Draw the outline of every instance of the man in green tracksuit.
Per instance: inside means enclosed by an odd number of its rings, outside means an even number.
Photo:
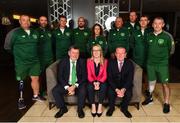
[[[129,31],[131,35],[135,30],[140,30],[140,26],[138,21],[137,20],[137,15],[136,11],[131,11],[129,14],[129,21],[125,23],[124,27],[125,26]]]
[[[41,67],[41,71],[45,71],[45,70],[53,61],[52,45],[52,35],[50,30],[48,29],[47,24],[47,18],[45,16],[41,16],[39,19],[39,23],[40,27],[38,28],[37,29],[38,33],[39,31],[39,45],[38,49],[40,61]]]
[[[30,20],[29,16],[25,15],[22,15],[19,20],[21,27],[13,32],[11,40],[11,44],[10,44],[12,52],[14,56],[15,65],[16,77],[17,80],[22,82],[27,76],[30,76],[31,80],[31,84],[33,91],[34,96],[33,97],[32,99],[35,100],[42,100],[42,99],[39,95],[39,82],[40,68],[40,64],[38,54],[38,50],[39,36],[38,32],[32,29],[30,29]],[[26,107],[23,101],[18,103],[18,107],[19,109],[23,109]]]
[[[131,43],[133,51],[133,56],[132,58],[133,60],[139,67],[144,68],[146,67],[146,60],[147,50],[146,52],[147,46],[146,41],[147,35],[151,32],[150,28],[147,27],[149,22],[149,21],[148,17],[144,15],[145,16],[141,16],[139,23],[140,23],[140,30],[135,30],[133,34],[131,36],[131,41],[132,41]]]
[[[150,33],[147,37],[147,69],[149,85],[149,94],[146,98],[144,102],[142,102],[142,105],[146,105],[152,102],[153,102],[152,95],[152,94],[154,90],[157,79],[162,83],[164,96],[164,101],[163,112],[165,113],[169,113],[170,111],[170,106],[169,102],[170,98],[170,89],[168,85],[169,79],[169,72],[168,67],[169,63],[168,60],[174,45],[174,41],[171,35],[163,30],[164,24],[165,26],[163,18],[159,17],[156,17],[153,22],[153,24],[154,32]]]
[[[109,52],[112,58],[114,58],[114,53],[116,48],[118,47],[122,47],[126,48],[126,49],[128,53],[129,47],[129,40],[130,36],[129,31],[125,28],[123,26],[123,19],[121,17],[117,17],[115,21],[115,29],[111,29],[108,35],[108,46]]]
[[[40,80],[41,84],[41,90],[40,90],[42,95],[44,95],[46,91],[46,78],[45,71],[48,66],[52,63],[53,63],[53,59],[52,44],[52,35],[50,30],[48,29],[47,24],[48,24],[47,21],[47,17],[43,16],[39,17],[39,23],[40,27],[38,28],[37,29],[37,30],[39,34],[39,40],[38,53],[40,62],[41,70],[42,73],[41,74]]]
[[[52,34],[53,38],[53,40],[55,47],[56,60],[63,58],[68,56],[68,50],[69,48],[72,44],[72,30],[66,27],[67,19],[65,16],[60,16],[59,24],[59,28],[55,29]]]
[[[83,58],[87,58],[87,43],[90,36],[91,35],[90,30],[89,28],[85,27],[85,18],[83,17],[79,17],[78,20],[78,26],[77,28],[73,30],[73,41],[74,45],[78,47],[80,51],[80,57]]]
[[[132,59],[134,62],[135,70],[134,75],[134,79],[135,83],[143,84],[142,83],[144,79],[144,86],[148,85],[147,84],[146,75],[146,65],[147,47],[146,39],[148,34],[151,32],[150,28],[147,27],[149,22],[148,16],[145,15],[140,17],[140,21],[139,22],[141,27],[140,27],[141,29],[139,30],[135,30],[133,34],[131,36],[131,41],[132,45],[131,43],[132,51]]]

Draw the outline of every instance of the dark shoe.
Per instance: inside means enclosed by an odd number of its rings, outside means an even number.
[[[147,105],[152,103],[153,101],[152,95],[149,96],[145,99],[146,100],[142,102],[142,105]]]
[[[106,116],[112,116],[113,113],[115,109],[113,108],[109,108],[107,112],[106,111]]]
[[[55,115],[54,117],[57,118],[62,117],[64,113],[67,113],[68,112],[67,108],[61,108]]]
[[[35,97],[33,96],[32,100],[36,101],[40,101],[41,102],[46,101],[46,98],[43,97],[39,95]]]
[[[97,113],[97,116],[100,117],[102,116],[102,113]]]
[[[78,117],[80,118],[84,118],[85,116],[85,114],[83,110],[81,109],[82,110],[78,110]]]
[[[170,105],[166,103],[164,103],[163,110],[164,113],[169,113],[170,111]]]
[[[20,109],[21,110],[26,108],[26,106],[24,100],[25,99],[19,99],[18,102],[18,109]]]
[[[132,118],[132,117],[131,113],[127,110],[121,110],[122,113],[128,118]]]
[[[91,111],[91,115],[94,117],[96,117],[96,113],[92,113]]]

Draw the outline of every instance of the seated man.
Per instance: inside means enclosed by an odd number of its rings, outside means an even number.
[[[58,81],[57,85],[53,88],[52,92],[58,108],[60,108],[60,110],[55,114],[55,118],[58,118],[68,111],[64,100],[64,95],[72,95],[77,94],[78,98],[78,110],[77,108],[78,116],[79,118],[83,118],[85,115],[83,111],[83,108],[85,101],[86,90],[85,89],[87,77],[86,72],[86,65],[85,60],[80,59],[79,56],[79,50],[77,47],[73,46],[71,46],[68,52],[69,57],[61,60],[58,67]]]
[[[112,116],[114,109],[115,111],[114,105],[115,107],[115,103],[116,97],[121,98],[122,98],[121,106],[121,110],[124,115],[129,118],[133,117],[132,116],[128,110],[128,105],[131,99],[132,95],[133,80],[134,74],[134,68],[133,64],[130,60],[126,59],[126,49],[122,47],[117,47],[115,51],[115,53],[116,59],[113,59],[109,61],[108,68],[108,81],[110,85],[108,92],[109,104],[109,108],[106,114],[108,116]]]

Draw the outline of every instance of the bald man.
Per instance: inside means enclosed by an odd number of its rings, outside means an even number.
[[[27,15],[21,15],[20,18],[19,22],[20,24],[20,28],[19,28],[13,32],[11,40],[11,44],[10,44],[12,52],[14,56],[15,66],[16,75],[16,79],[21,83],[25,80],[25,78],[29,76],[31,79],[31,86],[33,90],[33,100],[43,101],[43,97],[42,99],[39,95],[39,82],[40,68],[40,64],[38,54],[38,50],[39,36],[38,32],[30,28],[30,17]],[[19,101],[18,106],[19,109],[23,109],[27,106],[24,103],[24,101]]]
[[[77,28],[73,30],[73,41],[74,45],[78,47],[80,50],[80,57],[83,58],[87,58],[87,46],[88,40],[90,36],[90,29],[84,26],[86,25],[85,21],[85,18],[83,17],[79,17],[78,20],[78,26]]]

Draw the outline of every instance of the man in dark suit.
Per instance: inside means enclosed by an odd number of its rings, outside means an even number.
[[[122,98],[121,106],[121,110],[124,115],[129,118],[133,117],[132,116],[130,112],[128,110],[128,105],[131,99],[132,95],[133,80],[134,72],[134,68],[133,64],[130,60],[126,59],[126,49],[122,47],[117,47],[115,53],[116,59],[113,59],[109,61],[108,68],[108,81],[110,85],[108,93],[109,103],[109,108],[106,114],[108,116],[112,116],[113,112],[116,109],[114,108],[116,97]]]
[[[60,118],[58,117],[64,116],[62,115],[68,111],[68,110],[65,104],[64,99],[64,95],[72,95],[76,94],[78,97],[78,110],[77,108],[78,116],[79,118],[83,118],[85,115],[83,111],[83,107],[85,102],[86,88],[85,89],[87,79],[86,68],[86,64],[85,60],[79,58],[79,50],[77,47],[73,46],[71,46],[68,52],[69,57],[61,60],[60,61],[58,68],[58,84],[53,88],[52,92],[56,102],[57,107],[61,109],[55,114],[55,118]]]

